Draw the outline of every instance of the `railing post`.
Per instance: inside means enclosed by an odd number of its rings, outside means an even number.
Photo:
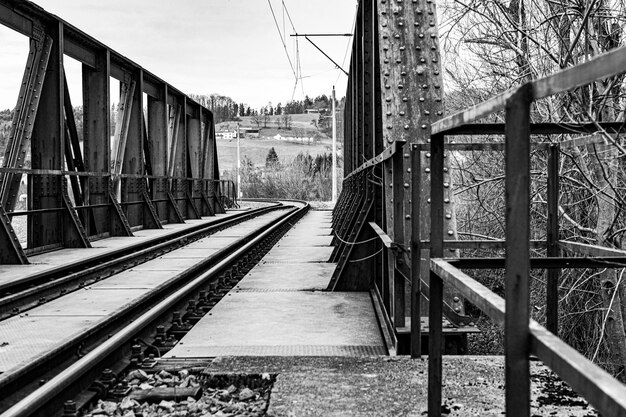
[[[428,356],[429,360],[428,375],[428,417],[441,417],[442,360],[442,318],[443,296],[443,283],[441,278],[431,271],[430,276],[429,323],[429,349]],[[444,135],[433,135],[431,139],[431,220],[430,238],[431,244],[431,258],[443,258],[444,192]]]
[[[506,107],[505,147],[506,227],[505,298],[506,305],[505,324],[505,371],[506,401],[505,410],[507,416],[530,416],[530,385],[529,362],[530,341],[529,326],[529,284],[530,264],[529,257],[530,193],[530,106],[532,99],[532,84],[524,84],[507,100]]]
[[[410,306],[411,312],[411,341],[410,349],[412,358],[421,358],[421,353],[421,279],[420,275],[421,255],[420,233],[421,183],[421,151],[416,143],[411,149],[411,247],[411,302]]]
[[[401,250],[404,246],[404,213],[403,209],[404,201],[404,184],[403,177],[404,173],[403,148],[404,142],[396,141],[396,147],[395,152],[392,158],[392,177],[393,187],[392,191],[393,199],[393,240],[399,249],[393,253],[390,267],[392,274],[389,279],[394,281],[392,297],[394,301],[393,316],[394,326],[397,328],[405,326],[405,285],[404,278],[398,271],[396,266],[399,262],[403,262],[403,255]]]
[[[559,162],[560,148],[558,144],[553,144],[549,146],[548,161],[547,192],[547,207],[548,213],[547,236],[547,257],[555,257],[559,256],[559,249],[558,245],[559,235],[558,207],[559,203]],[[547,329],[558,336],[558,293],[560,269],[547,269],[547,276],[546,301],[546,325]]]

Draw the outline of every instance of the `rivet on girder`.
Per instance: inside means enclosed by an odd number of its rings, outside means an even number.
[[[411,168],[407,168],[407,173],[410,173],[411,172]]]
[[[398,89],[402,89],[403,87],[402,83],[401,85],[400,83],[398,86]]]
[[[387,23],[385,21],[383,24],[382,22],[382,27],[387,27]]]
[[[444,182],[443,186],[445,187],[443,188],[448,188],[449,187],[449,183],[448,182]]]
[[[437,115],[443,115],[443,112],[441,111],[437,111]]]
[[[386,102],[391,102],[391,98],[386,98],[386,100],[385,98]]]
[[[430,158],[431,157],[431,153],[429,152],[427,152],[425,156],[427,157],[425,158]]]
[[[400,37],[400,35],[396,33],[394,36],[395,39],[399,39]]]
[[[400,58],[398,58],[397,60],[396,58],[396,63],[400,64],[402,62]]]
[[[421,33],[417,36],[420,38],[424,38],[424,34]]]
[[[439,75],[439,71],[437,70],[435,70],[434,73],[434,75]]]
[[[417,27],[419,26],[419,22],[414,22],[414,26]]]
[[[422,10],[420,9],[416,9],[415,12],[417,12],[415,13],[419,15],[422,14]]]
[[[383,34],[382,37],[384,39],[388,39],[388,35],[387,34]]]
[[[428,205],[429,204],[431,203],[431,199],[429,197],[427,200]]]
[[[450,202],[450,201],[447,197],[445,200],[444,198],[444,203],[449,204]]]
[[[398,10],[394,10],[393,13],[394,15],[398,15],[399,11]]]
[[[393,114],[389,111],[387,112],[386,113],[387,116],[391,116]]]
[[[436,38],[436,34],[432,33],[431,35],[430,33],[430,37],[433,39]]]
[[[390,72],[389,71],[385,71],[384,74],[385,76],[389,76],[390,74]]]
[[[448,230],[447,234],[450,236],[451,236],[455,233],[451,230]]]
[[[405,50],[405,46],[400,46],[399,50],[400,48],[400,51],[404,51]]]
[[[388,129],[390,130],[394,128],[393,127],[392,125],[388,125],[387,128]]]
[[[446,167],[444,167],[443,170],[444,172],[448,172],[448,168]]]
[[[427,125],[426,124],[422,124],[421,127],[423,129],[427,129]]]
[[[420,97],[419,100],[420,102],[424,102],[425,100],[425,98],[424,97]]]
[[[404,116],[405,114],[405,112],[404,111],[400,111],[399,114],[400,116]]]
[[[398,26],[403,26],[404,25],[403,22],[398,22]]]
[[[402,100],[403,102],[407,102],[408,100],[408,98],[407,97],[403,97]]]
[[[383,49],[384,51],[388,51],[389,48],[386,46],[384,46]]]
[[[423,63],[427,62],[426,61],[426,59],[422,57],[421,59],[420,57],[420,62]]]
[[[424,113],[426,116],[430,115],[430,111],[429,110],[425,110]]]
[[[441,86],[437,84],[433,87],[436,89],[439,89],[440,87]]]
[[[386,89],[390,89],[390,85],[388,84],[386,84],[385,87]]]
[[[384,59],[384,63],[387,64],[389,63],[389,60],[388,59]]]
[[[408,188],[407,189],[411,186],[410,185],[409,183],[405,183],[403,184],[404,188]]]
[[[406,215],[405,218],[406,220],[410,220],[411,218],[411,216],[410,215]]]
[[[446,214],[445,217],[446,219],[450,220],[452,218],[451,214]]]
[[[432,21],[430,21],[429,25],[432,27],[436,26],[434,25],[436,24]]]
[[[425,168],[425,172],[428,173],[432,172],[431,171],[430,168]]]
[[[433,58],[432,61],[433,63],[437,63],[438,62],[437,58]]]
[[[386,11],[384,10],[382,11],[381,12],[382,15],[386,15]]]
[[[420,76],[424,74],[424,71],[422,69],[418,69],[417,71],[417,75],[421,75]]]
[[[407,130],[411,127],[407,124],[405,126],[404,124],[404,129]]]
[[[427,84],[423,84],[422,87],[424,89],[428,89],[428,85]]]

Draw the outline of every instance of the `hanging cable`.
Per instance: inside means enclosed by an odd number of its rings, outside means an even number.
[[[274,20],[280,39],[285,51],[288,60],[297,83],[298,76],[295,71],[294,66],[288,52],[287,47],[280,29],[280,27],[275,15],[272,5],[270,0],[268,0],[268,4]]]

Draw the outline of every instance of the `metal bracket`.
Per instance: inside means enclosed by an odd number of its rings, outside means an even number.
[[[113,194],[109,192],[109,202],[111,206],[113,214],[110,218],[111,219],[110,236],[125,236],[129,237],[134,236],[131,230],[130,226],[121,206]]]
[[[168,219],[169,223],[184,223],[184,219],[182,214],[173,195],[172,195],[171,191],[167,191],[167,196],[169,204],[168,211]]]
[[[21,265],[29,264],[29,262],[11,224],[11,221],[9,217],[6,213],[2,205],[0,203],[0,265],[5,264],[23,264]]]
[[[86,232],[76,210],[69,199],[67,183],[66,178],[63,178],[62,185],[62,203],[65,209],[65,213],[69,218],[69,222],[65,221],[65,225],[63,229],[63,235],[64,247],[79,248],[92,248]]]
[[[156,210],[144,185],[141,189],[141,195],[144,201],[144,217],[144,227],[151,229],[163,229],[163,228]]]
[[[195,205],[191,195],[188,191],[185,191],[185,194],[188,204],[187,206],[188,218],[193,219],[200,219],[201,217],[200,213]]]
[[[208,208],[209,216],[215,216],[215,213],[212,206],[211,207],[210,201],[208,198],[208,197],[205,192],[201,190],[200,193],[202,200],[207,207]]]

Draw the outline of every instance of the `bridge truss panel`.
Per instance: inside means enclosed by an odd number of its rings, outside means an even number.
[[[71,25],[31,3],[0,0],[0,23],[30,38],[30,47],[9,140],[0,174],[0,263],[28,263],[28,254],[65,247],[89,247],[92,239],[115,235],[130,236],[137,228],[161,228],[164,222],[179,222],[221,212],[237,200],[233,184],[219,180],[213,114],[175,88],[127,58]],[[77,128],[78,121],[72,107],[63,64],[66,55],[82,63],[83,123],[82,135]],[[110,119],[111,100],[110,89],[112,79],[120,81],[121,105],[113,132]],[[15,232],[13,219],[26,216],[26,242],[20,240]],[[27,208],[16,210],[16,201],[20,194],[27,194]],[[172,108],[176,120],[171,129],[167,128]]]

